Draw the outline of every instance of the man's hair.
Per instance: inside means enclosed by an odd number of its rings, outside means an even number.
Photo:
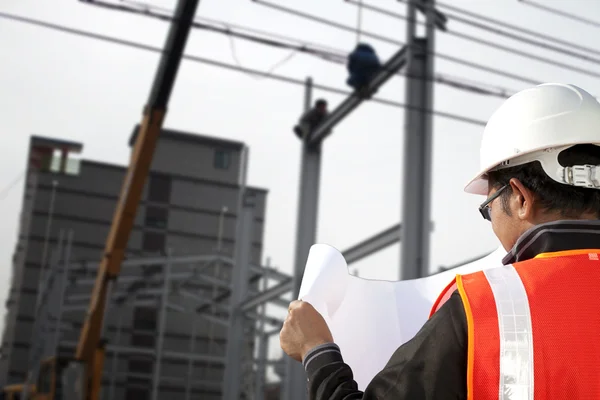
[[[564,218],[577,218],[584,213],[593,213],[600,219],[600,190],[567,185],[559,183],[547,176],[539,162],[535,162],[490,172],[488,178],[490,186],[497,189],[508,184],[511,178],[516,178],[527,188],[535,193],[538,202],[544,210],[557,212]],[[558,161],[564,167],[586,164],[600,165],[600,146],[587,144],[585,145],[576,145],[565,150],[558,155]],[[512,191],[510,187],[500,195],[504,211],[510,215],[508,200]]]
[[[323,99],[318,99],[315,104],[318,107],[323,107],[327,106],[327,101]]]

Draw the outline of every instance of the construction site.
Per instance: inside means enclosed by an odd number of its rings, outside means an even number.
[[[170,27],[163,47],[154,47],[1,12],[0,19],[78,35],[124,47],[140,47],[161,55],[140,121],[134,121],[121,142],[110,145],[130,155],[128,165],[82,158],[87,143],[41,132],[27,136],[27,154],[19,166],[25,168],[16,236],[9,278],[0,357],[0,383],[8,399],[306,400],[306,376],[301,364],[284,355],[279,348],[279,334],[289,302],[297,298],[309,249],[317,240],[324,147],[349,116],[368,103],[399,108],[405,125],[395,129],[403,134],[403,149],[396,149],[402,166],[401,194],[400,220],[340,250],[351,267],[380,251],[398,245],[397,279],[416,279],[481,258],[490,252],[475,250],[460,262],[432,263],[432,212],[434,176],[434,117],[482,128],[486,120],[470,116],[467,107],[462,115],[438,110],[434,96],[437,85],[462,91],[476,102],[481,97],[504,100],[516,91],[502,86],[438,74],[434,60],[455,61],[500,76],[523,87],[539,84],[538,79],[511,72],[511,68],[467,61],[436,46],[439,37],[450,35],[557,66],[557,60],[514,48],[454,29],[465,25],[472,29],[503,35],[549,53],[600,64],[600,51],[561,38],[433,0],[403,0],[386,5],[358,0],[338,1],[358,15],[355,26],[332,21],[296,7],[260,0],[251,2],[253,7],[331,27],[372,43],[384,42],[396,48],[358,89],[344,90],[318,82],[312,77],[294,77],[255,70],[185,54],[187,39],[197,31],[223,35],[258,45],[286,49],[341,66],[347,63],[347,52],[272,32],[223,23],[204,18],[200,0],[173,0],[171,8],[134,1],[79,0],[81,7],[158,20]],[[308,131],[294,135],[294,120],[282,128],[300,151],[299,175],[289,179],[298,191],[297,207],[286,211],[294,215],[293,265],[284,267],[273,262],[265,248],[265,232],[272,206],[269,187],[251,186],[247,171],[259,155],[251,152],[252,143],[210,134],[172,129],[165,120],[181,61],[200,63],[299,86],[304,96],[297,101],[299,114],[309,112],[323,93],[334,93],[343,99],[329,104],[327,115]],[[362,19],[371,13],[401,21],[405,30],[392,38],[362,29]],[[394,79],[403,81],[403,91],[393,99],[379,96],[385,85]],[[599,73],[566,63],[561,68],[597,78]],[[558,11],[536,7],[529,5],[539,16]]]

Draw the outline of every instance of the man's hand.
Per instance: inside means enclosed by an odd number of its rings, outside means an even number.
[[[288,314],[280,334],[280,344],[285,353],[297,361],[302,361],[307,352],[313,348],[321,344],[333,342],[333,337],[323,317],[317,312],[313,306],[306,302],[300,301],[293,301],[290,305]]]

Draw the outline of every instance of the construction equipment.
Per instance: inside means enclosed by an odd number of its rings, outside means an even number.
[[[4,393],[12,399],[60,400],[58,399],[99,400],[105,352],[105,341],[103,337],[104,316],[107,302],[110,298],[111,288],[118,276],[143,190],[166,112],[168,103],[199,0],[179,0],[170,28],[142,120],[133,149],[130,163],[125,177],[100,264],[85,321],[82,328],[74,359],[68,359],[55,357],[44,361],[40,367],[35,388],[25,385],[15,385],[4,387]],[[23,396],[17,398],[17,389],[22,390]]]
[[[4,387],[0,393],[0,400],[21,400],[21,393],[22,395],[24,384],[14,384],[12,385],[8,385]],[[29,393],[35,394],[35,385],[30,385]]]
[[[64,383],[62,377],[62,373],[72,360],[71,358],[61,357],[50,357],[41,362],[38,379],[36,385],[32,385],[35,389],[28,398],[39,400],[56,400],[64,398],[62,395],[64,387]]]

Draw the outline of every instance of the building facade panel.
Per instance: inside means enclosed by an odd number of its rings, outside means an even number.
[[[18,244],[14,254],[12,290],[8,303],[0,365],[0,382],[16,383],[25,377],[37,299],[37,292],[45,244],[47,243],[46,269],[50,270],[52,253],[57,248],[59,232],[72,230],[71,265],[77,272],[78,281],[87,280],[89,284],[68,289],[69,295],[62,317],[66,327],[73,328],[60,333],[61,354],[72,354],[78,340],[96,271],[106,240],[125,172],[124,167],[97,162],[82,160],[78,169],[65,170],[53,161],[30,165],[25,189]],[[174,255],[213,255],[219,250],[226,257],[234,257],[239,183],[240,154],[242,143],[166,131],[159,140],[152,168],[145,187],[128,245],[127,259],[165,255],[169,248]],[[105,364],[104,391],[103,398],[108,399],[109,387],[113,383],[114,400],[149,398],[149,385],[156,364],[147,355],[134,353],[156,350],[160,315],[157,308],[162,282],[160,266],[123,268],[123,277],[140,276],[137,280],[125,280],[117,284],[115,293],[127,297],[124,306],[110,305],[106,320],[106,336],[109,350]],[[224,365],[198,361],[190,362],[186,354],[207,354],[223,356],[227,337],[226,326],[196,316],[196,328],[192,330],[190,313],[168,311],[162,351],[177,353],[181,356],[164,358],[161,367],[163,380],[159,398],[185,399],[185,377],[191,364],[193,378],[207,380],[207,386],[194,385],[192,399],[219,399]],[[247,188],[255,193],[255,224],[252,238],[251,263],[260,265],[267,192],[261,189]],[[216,295],[220,304],[227,305],[229,300],[223,288],[215,289],[210,282],[188,284],[190,292],[205,300],[201,313],[212,314],[211,301]],[[202,273],[229,283],[232,274],[230,266],[204,268]],[[52,146],[64,146],[63,142],[45,138],[40,142],[34,140],[32,146],[42,155],[52,154]],[[193,309],[198,307],[197,301],[180,301],[174,293],[169,301]],[[115,364],[110,344],[122,346],[125,351],[117,354]],[[48,214],[52,215],[51,230],[47,233]],[[110,379],[115,365],[118,373],[115,379]],[[168,383],[171,378],[180,378],[179,384]],[[249,342],[247,351],[251,354],[253,345]],[[54,190],[54,205],[49,205]],[[224,225],[220,233],[220,220]]]
[[[100,196],[104,196],[108,195],[115,196],[119,195],[122,183],[125,173],[125,168],[111,164],[82,160],[77,174],[73,175],[50,173],[41,173],[39,177],[39,186],[46,188],[51,188],[54,180],[59,180],[59,186],[66,190],[71,190],[88,193],[91,197],[95,195]]]
[[[199,179],[238,184],[240,163],[240,145],[220,141],[200,146],[191,146],[189,140],[178,138],[171,138],[166,134],[153,158],[152,170],[174,175],[183,175]],[[177,158],[177,162],[172,161]]]
[[[203,213],[172,209],[169,211],[168,220],[168,228],[170,231],[200,235],[204,235],[218,239],[220,237],[229,241],[233,241],[235,237],[235,231],[236,219],[226,215],[222,217],[220,214],[210,213]],[[222,222],[222,231],[219,233],[220,227]]]
[[[112,220],[116,203],[116,196],[97,197],[91,196],[85,192],[81,191],[68,191],[57,185],[54,191],[48,187],[40,188],[36,195],[34,209],[35,212],[49,214],[52,208],[53,214],[85,219],[92,215],[94,220],[103,221],[109,224]],[[51,200],[54,193],[54,202],[51,208]]]
[[[171,188],[172,192],[171,204],[177,206],[220,212],[223,207],[227,207],[229,213],[235,214],[237,209],[239,188],[231,185],[212,185],[208,183],[189,181],[191,180],[174,180]]]

